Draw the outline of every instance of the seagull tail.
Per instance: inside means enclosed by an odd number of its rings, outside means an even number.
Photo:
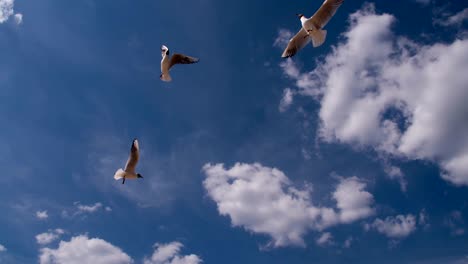
[[[115,174],[114,177],[115,180],[119,180],[123,178],[124,178],[125,172],[124,170],[120,169],[118,169]]]
[[[321,46],[324,43],[326,38],[327,32],[326,30],[315,30],[310,32],[310,37],[311,35],[313,47],[317,47]]]
[[[160,79],[166,82],[170,82],[172,79],[170,75],[168,74],[170,73],[163,73],[160,75]]]

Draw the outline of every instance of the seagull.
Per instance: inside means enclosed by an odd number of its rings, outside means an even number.
[[[124,184],[126,179],[133,179],[142,178],[144,177],[140,174],[135,172],[135,169],[139,159],[139,145],[137,139],[134,139],[132,143],[130,155],[128,159],[124,170],[121,169],[121,168],[117,170],[114,176],[114,179],[117,180],[123,179],[122,184]]]
[[[322,29],[329,21],[334,15],[339,7],[343,4],[344,0],[325,0],[323,4],[313,16],[307,19],[302,13],[297,15],[300,19],[302,26],[301,30],[290,40],[288,45],[284,51],[282,55],[283,58],[293,57],[297,52],[303,48],[312,40],[313,47],[318,47],[324,43],[328,31]]]
[[[168,47],[162,44],[161,49],[161,53],[162,57],[161,64],[161,72],[160,79],[166,82],[170,82],[172,79],[169,73],[169,70],[176,64],[190,64],[197,63],[200,59],[188,56],[182,54],[176,53],[170,57],[170,53]]]

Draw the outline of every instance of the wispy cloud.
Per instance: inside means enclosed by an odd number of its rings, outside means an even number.
[[[332,245],[333,243],[333,237],[331,233],[327,232],[325,232],[316,240],[316,244],[323,247],[328,245]]]
[[[56,240],[60,238],[60,236],[64,234],[66,232],[62,229],[57,229],[53,230],[50,230],[47,232],[36,235],[36,241],[39,245],[43,246],[51,243]]]
[[[0,254],[2,252],[6,252],[7,250],[7,248],[1,244],[0,245]]]

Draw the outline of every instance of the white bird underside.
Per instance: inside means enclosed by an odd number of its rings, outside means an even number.
[[[182,54],[176,53],[171,57],[169,54],[169,50],[166,45],[162,45],[161,50],[162,54],[161,67],[161,77],[160,75],[161,80],[168,82],[172,80],[171,76],[170,76],[169,72],[172,67],[177,64],[191,64],[199,62],[199,58],[192,57]]]
[[[318,47],[324,43],[326,36],[327,31],[322,30],[330,20],[335,14],[339,7],[343,4],[344,0],[325,0],[321,7],[317,11],[312,17],[302,22],[303,26],[299,32],[289,41],[288,45],[284,51],[282,55],[283,58],[287,58],[293,56],[310,42],[312,41],[314,47]]]
[[[118,169],[115,174],[114,177],[115,180],[126,179],[134,179],[138,178],[138,175],[135,170],[139,159],[139,145],[137,139],[134,139],[132,143],[130,154],[126,164],[125,169]]]

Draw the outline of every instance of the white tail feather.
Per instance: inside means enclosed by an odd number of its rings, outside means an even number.
[[[123,178],[124,178],[125,172],[124,170],[120,169],[118,169],[115,174],[114,177],[115,180],[119,180]]]
[[[166,82],[170,82],[172,79],[170,75],[169,74],[169,73],[164,74],[163,72],[160,76],[160,79]]]
[[[310,32],[310,37],[311,35],[313,47],[317,47],[321,46],[324,43],[326,38],[327,32],[326,30],[315,30]]]

